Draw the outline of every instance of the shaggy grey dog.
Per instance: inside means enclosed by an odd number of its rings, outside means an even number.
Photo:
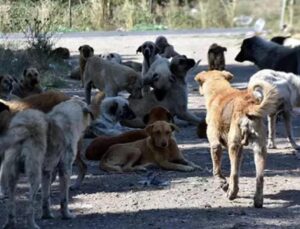
[[[4,159],[0,174],[1,178],[1,185],[3,189],[8,196],[8,219],[5,228],[16,228],[15,209],[15,194],[17,181],[23,167],[30,183],[30,195],[29,199],[30,203],[27,214],[27,226],[30,228],[39,228],[35,221],[34,210],[34,201],[41,182],[42,184],[42,218],[53,218],[50,209],[50,194],[51,174],[57,167],[60,179],[61,212],[64,219],[75,218],[70,212],[68,208],[69,192],[69,183],[72,167],[77,151],[77,144],[85,129],[90,124],[90,115],[85,103],[77,98],[74,98],[56,105],[48,115],[39,111],[30,109],[17,113],[12,120],[7,133],[0,141],[0,148],[4,148],[8,149],[4,153]]]

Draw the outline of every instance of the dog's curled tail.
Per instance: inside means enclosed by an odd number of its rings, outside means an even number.
[[[261,80],[256,80],[248,84],[248,90],[254,97],[257,101],[257,104],[250,106],[247,115],[255,117],[264,117],[271,113],[275,112],[278,104],[279,97],[279,93],[276,87],[269,83],[265,81]]]

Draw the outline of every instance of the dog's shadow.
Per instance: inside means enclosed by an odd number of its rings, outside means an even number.
[[[287,206],[295,206],[300,205],[300,190],[295,190],[291,189],[293,190],[282,190],[279,192],[275,194],[271,194],[265,195],[265,198],[269,198],[273,200],[279,200],[288,201]]]

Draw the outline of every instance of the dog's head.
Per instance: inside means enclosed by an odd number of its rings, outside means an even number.
[[[28,67],[30,68],[26,68],[23,72],[23,77],[22,81],[24,85],[29,86],[27,87],[32,88],[40,84],[40,75],[37,69],[32,67]]]
[[[172,85],[176,80],[176,79],[175,75],[171,72],[170,68],[170,64],[168,60],[165,58],[158,58],[151,66],[147,73],[145,75],[143,81],[144,86],[146,85],[150,85],[154,90],[155,95],[156,97],[159,101],[163,100],[163,99],[168,91],[172,86]]]
[[[227,71],[223,71],[213,70],[211,71],[203,71],[197,74],[194,79],[196,81],[199,83],[199,90],[200,94],[203,94],[202,88],[205,83],[210,81],[214,81],[215,84],[222,81],[223,80],[229,81],[233,79],[233,74]]]
[[[165,48],[170,45],[168,42],[166,37],[162,36],[158,36],[155,41],[155,43],[158,49],[159,49],[159,53],[163,53]]]
[[[9,75],[0,75],[0,92],[5,94],[9,94],[13,89],[14,82],[15,82],[13,78]]]
[[[129,106],[128,100],[127,100],[120,96],[115,96],[117,97],[108,97],[103,100],[101,104],[101,108],[100,109],[102,114],[104,115],[108,114],[110,117],[114,117],[114,118],[116,121],[127,120],[125,119],[130,120],[136,118],[136,116],[135,114]]]
[[[225,61],[224,52],[228,50],[226,49],[228,48],[220,46],[214,43],[209,47],[208,54],[209,69],[212,70],[224,70],[225,68]]]
[[[253,37],[245,39],[244,39],[241,46],[240,51],[235,58],[235,60],[239,62],[248,61],[254,62],[254,58],[253,56],[254,50],[256,45],[255,44],[257,41],[257,37]]]
[[[94,55],[94,50],[91,46],[87,45],[83,45],[78,48],[78,49],[80,53],[80,56],[84,59],[86,59]]]
[[[106,60],[116,63],[121,64],[122,62],[122,58],[120,54],[116,53],[103,53],[105,54],[101,54],[98,56]]]
[[[180,55],[173,57],[170,64],[170,69],[173,74],[178,77],[182,78],[186,76],[187,71],[193,67],[196,63],[194,59],[188,58],[184,55]]]
[[[153,108],[152,108],[149,113],[144,116],[143,119],[144,124],[146,124],[146,125],[154,123],[156,121],[165,121],[170,123],[174,123],[173,115],[165,108],[161,106],[157,106]]]
[[[144,42],[141,46],[140,45],[136,51],[136,53],[141,52],[145,58],[145,59],[149,60],[148,59],[151,57],[156,55],[159,51],[157,47],[154,42],[150,41],[148,41]]]
[[[165,121],[157,121],[145,127],[147,134],[151,137],[152,143],[155,147],[162,148],[167,148],[169,145],[170,140],[172,136],[172,132],[175,130],[178,130],[178,127],[175,125],[171,123],[169,123]]]

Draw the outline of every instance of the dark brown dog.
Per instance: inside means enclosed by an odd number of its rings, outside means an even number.
[[[208,54],[208,58],[209,70],[225,70],[225,59],[224,52],[228,50],[227,49],[226,47],[219,46],[218,44],[214,43],[209,47]]]
[[[55,49],[50,52],[50,56],[55,58],[68,59],[70,58],[70,53],[69,49],[63,47],[59,47]]]
[[[17,96],[21,98],[24,98],[31,95],[43,93],[43,90],[40,83],[40,75],[37,69],[32,67],[31,67],[24,69],[22,80],[21,78],[20,82],[15,85],[13,90],[12,93]]]
[[[173,46],[168,43],[167,38],[163,36],[159,36],[158,38],[157,36],[155,43],[159,50],[159,53],[162,57],[169,58],[179,55],[180,55],[179,53],[175,51]]]
[[[111,137],[105,136],[100,136],[96,138],[92,141],[88,147],[85,152],[86,158],[89,160],[99,161],[106,152],[110,146],[120,143],[127,143],[146,138],[148,135],[144,129],[136,130],[131,131],[115,136]],[[173,118],[169,111],[161,106],[153,107],[149,113],[149,114],[145,115],[144,120],[145,124],[151,124],[157,121],[162,121],[173,122]],[[86,173],[87,169],[86,165],[82,159],[80,154],[77,154],[76,163],[79,167],[79,174],[76,183],[72,187],[73,190],[79,188]]]
[[[15,82],[15,80],[10,75],[6,74],[7,75],[0,75],[0,99],[11,100],[13,96],[12,93]]]
[[[86,63],[88,58],[94,55],[94,50],[91,46],[87,45],[84,45],[80,46],[78,50],[79,50],[80,53],[79,58],[80,69],[80,73],[82,84],[83,86],[83,75],[85,68]]]

